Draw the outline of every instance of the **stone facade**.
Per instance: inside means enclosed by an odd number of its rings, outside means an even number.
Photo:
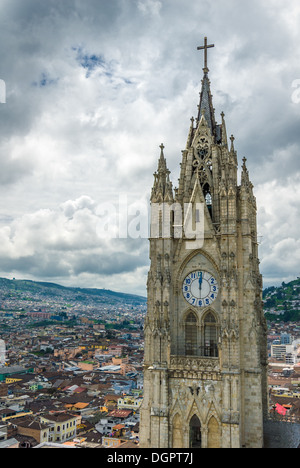
[[[151,196],[152,218],[150,240],[150,269],[148,277],[148,308],[145,324],[144,395],[141,411],[140,447],[163,448],[186,448],[191,447],[216,448],[263,447],[263,414],[267,407],[267,379],[266,326],[262,305],[262,280],[259,270],[256,211],[256,201],[244,158],[241,170],[241,181],[238,185],[238,163],[233,136],[228,144],[224,114],[221,114],[221,124],[216,124],[207,67],[204,71],[197,120],[192,117],[186,147],[182,152],[181,169],[178,188],[173,189],[162,146]]]

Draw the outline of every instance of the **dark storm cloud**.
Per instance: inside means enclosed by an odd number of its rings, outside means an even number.
[[[103,252],[99,255],[91,254],[85,255],[87,254],[80,255],[74,258],[73,267],[73,272],[76,276],[82,273],[88,273],[100,275],[113,275],[117,272],[119,273],[124,273],[136,271],[137,268],[144,266],[147,260],[147,255],[139,255],[135,248],[134,254],[130,251],[126,252],[116,250],[109,252],[111,253]],[[122,244],[122,250],[124,247]]]
[[[61,256],[57,253],[44,252],[42,253],[36,253],[32,256],[24,257],[21,256],[15,259],[4,257],[0,257],[1,267],[4,270],[8,272],[10,277],[16,272],[24,277],[32,276],[30,277],[43,278],[45,277],[49,278],[53,277],[55,278],[59,277],[64,278],[70,276],[71,272],[70,265],[66,262],[62,260]]]
[[[205,35],[216,45],[209,53],[210,78],[217,121],[221,111],[225,111],[228,134],[234,133],[239,162],[245,156],[256,191],[259,210],[259,229],[263,237],[261,251],[263,275],[267,278],[282,280],[281,275],[298,275],[295,263],[299,250],[297,229],[290,229],[290,241],[286,242],[289,219],[284,213],[293,213],[293,226],[299,224],[299,214],[292,203],[300,204],[298,155],[300,151],[299,130],[300,104],[292,98],[295,80],[300,79],[299,23],[300,9],[298,1],[264,0],[240,0],[188,2],[181,0],[90,0],[86,2],[74,0],[5,0],[0,4],[0,79],[5,80],[7,92],[6,104],[0,104],[0,252],[2,276],[14,272],[71,281],[93,287],[108,277],[135,292],[145,289],[148,262],[147,241],[141,246],[136,239],[105,244],[97,239],[95,207],[104,201],[116,203],[121,192],[128,196],[128,203],[149,196],[159,153],[159,145],[163,140],[173,182],[176,187],[182,150],[185,146],[191,115],[196,116],[202,73],[203,55],[196,50]],[[277,256],[279,268],[275,268]]]

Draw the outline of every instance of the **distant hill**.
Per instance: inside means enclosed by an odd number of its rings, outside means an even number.
[[[57,298],[63,298],[66,300],[84,302],[91,300],[97,303],[107,303],[114,304],[119,303],[137,305],[144,305],[147,300],[145,297],[136,295],[113,291],[105,289],[71,287],[68,287],[59,285],[54,283],[33,281],[29,280],[11,280],[4,278],[0,278],[0,292],[3,298],[10,294],[27,295],[31,297],[35,296]]]
[[[283,321],[300,321],[300,278],[299,278],[288,283],[283,282],[278,288],[274,286],[266,288],[263,292],[264,308],[267,318],[273,318],[279,314],[281,314],[280,317]]]

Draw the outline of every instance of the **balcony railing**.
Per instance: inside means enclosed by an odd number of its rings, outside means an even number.
[[[186,345],[185,347],[185,351],[184,355],[187,356],[208,357],[217,358],[218,356],[218,346],[215,344],[211,345],[203,346],[198,346]]]

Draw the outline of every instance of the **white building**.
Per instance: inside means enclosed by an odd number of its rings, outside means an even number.
[[[6,355],[6,349],[5,342],[4,340],[0,340],[0,367],[5,365]]]

